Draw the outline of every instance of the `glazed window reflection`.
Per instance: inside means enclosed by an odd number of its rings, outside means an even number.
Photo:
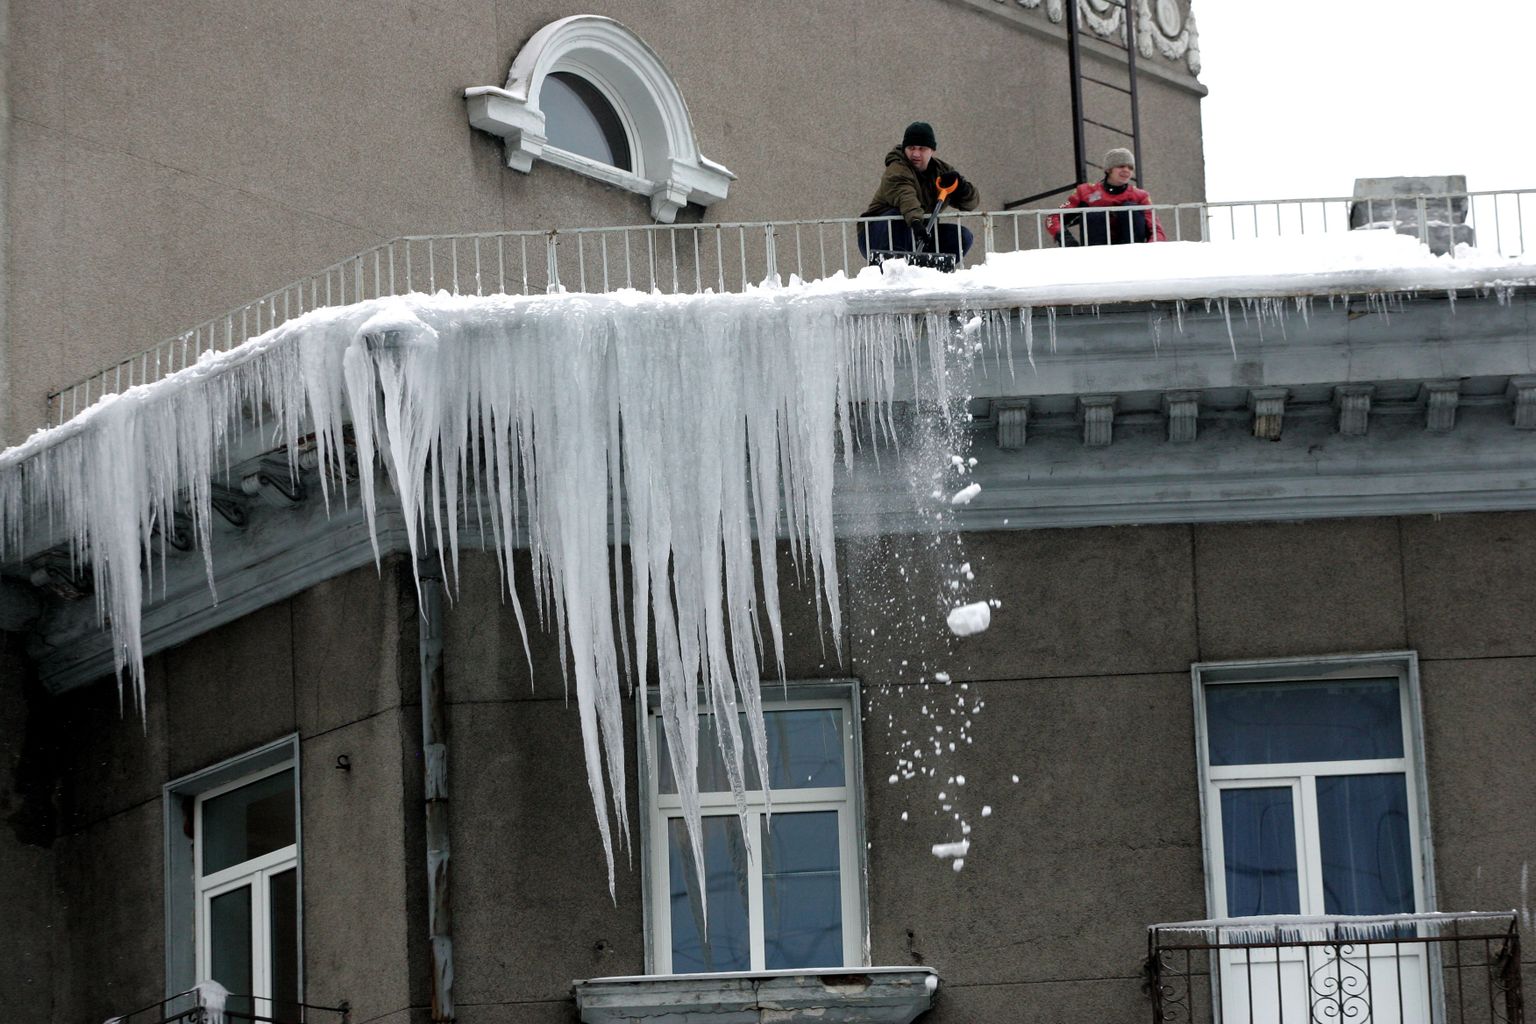
[[[843,717],[840,709],[802,709],[764,712],[770,785],[774,790],[840,787],[845,784]],[[701,715],[699,723],[699,764],[697,774],[700,792],[730,792],[729,775],[718,742],[715,715]],[[661,794],[677,794],[677,786],[664,729],[657,728],[658,789]],[[743,745],[743,777],[746,790],[762,790],[755,759],[752,755],[745,715],[738,715],[738,734]]]

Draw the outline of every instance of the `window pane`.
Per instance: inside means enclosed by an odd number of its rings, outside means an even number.
[[[1403,757],[1403,741],[1399,702],[1399,685],[1397,679],[1211,685],[1205,690],[1211,763],[1215,765],[1257,764]]]
[[[730,786],[715,727],[716,715],[700,715],[698,729],[699,759],[698,776],[700,792],[730,792]],[[677,791],[668,742],[658,719],[657,733],[658,787],[660,793],[675,795]],[[739,734],[743,744],[744,787],[749,790],[760,789],[755,759],[751,752],[749,733],[745,715],[738,715]]]
[[[294,844],[296,839],[293,786],[293,772],[290,768],[204,802],[202,806],[203,826],[202,874],[206,875],[253,858]]]
[[[209,902],[209,942],[212,979],[220,983],[232,994],[226,1003],[226,1010],[249,1014],[252,1010],[249,995],[252,991],[252,891],[250,886],[243,886],[211,898]]]
[[[619,117],[613,106],[592,83],[577,75],[565,72],[555,72],[545,76],[538,101],[545,115],[548,142],[554,146],[624,170],[633,170],[627,137]]]
[[[1222,789],[1221,793],[1221,821],[1226,882],[1227,916],[1235,917],[1300,913],[1292,790],[1288,787]]]
[[[269,883],[270,900],[269,929],[271,948],[271,974],[272,1016],[280,1020],[299,1020],[298,896],[296,871],[291,869],[270,876]]]
[[[668,847],[673,973],[750,970],[750,934],[748,920],[748,859],[737,817],[712,816],[702,819],[708,904],[708,925],[706,941],[702,906],[691,848],[682,819],[668,819]]]
[[[1376,915],[1414,911],[1411,847],[1405,775],[1398,774],[1318,777],[1317,800],[1326,913]]]
[[[769,712],[765,714],[770,784],[775,789],[842,787],[845,781],[843,757],[842,715],[839,709],[806,709]]]
[[[846,783],[843,759],[842,712],[834,708],[768,711],[764,716],[771,787],[778,789],[841,787]],[[699,726],[699,783],[701,792],[728,792],[730,788],[714,727],[715,715],[701,715]],[[663,731],[658,727],[658,788],[661,793],[674,795],[677,791],[668,747]],[[760,789],[745,716],[740,715],[739,726],[745,748],[743,754],[745,785],[748,790]]]
[[[768,970],[843,966],[840,875],[837,812],[825,811],[804,813],[774,813],[764,839],[764,895],[765,965]]]

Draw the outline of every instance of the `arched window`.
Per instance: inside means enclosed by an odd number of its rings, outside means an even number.
[[[649,197],[652,215],[660,222],[672,222],[681,206],[690,202],[706,206],[725,198],[735,174],[700,154],[687,107],[676,84],[651,48],[624,26],[608,18],[582,14],[553,22],[536,33],[514,59],[505,87],[483,86],[465,89],[470,125],[503,138],[507,166],[528,174],[539,159]]]
[[[574,73],[561,71],[549,73],[544,80],[541,96],[548,132],[548,144],[626,171],[633,171],[629,142],[618,112],[595,85]]]

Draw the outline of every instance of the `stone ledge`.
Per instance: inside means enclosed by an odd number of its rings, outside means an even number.
[[[572,988],[582,1022],[589,1024],[615,1024],[644,1020],[667,1024],[791,1024],[810,1021],[835,1024],[906,1024],[931,1007],[939,976],[932,969],[911,967],[869,967],[694,975],[616,977],[574,981]]]

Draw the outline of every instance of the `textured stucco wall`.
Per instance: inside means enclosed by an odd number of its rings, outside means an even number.
[[[393,0],[373,5],[285,0],[267,4],[11,0],[6,200],[10,221],[7,342],[9,411],[0,422],[0,443],[14,443],[42,422],[45,393],[366,247],[398,235],[648,222],[646,200],[542,163],[526,176],[502,166],[500,141],[467,127],[462,88],[503,83],[512,58],[537,28],[571,12],[612,15],[648,41],[680,84],[703,151],[741,176],[710,220],[782,219],[859,213],[872,191],[882,155],[915,116],[937,124],[942,151],[980,185],[986,209],[1066,181],[1071,151],[1064,49],[1019,22],[1046,23],[1042,11],[988,12],[986,5],[929,0],[768,4],[737,0],[707,5],[604,0],[576,9],[517,0]],[[1197,92],[1148,78],[1144,88],[1145,159],[1159,199],[1194,199],[1203,192]],[[1188,83],[1187,70],[1158,58]]]
[[[416,702],[414,593],[401,588],[400,560],[390,561],[382,577],[371,568],[349,574],[150,659],[146,713],[121,712],[111,680],[70,692],[34,714],[25,734],[6,720],[5,737],[58,738],[52,790],[59,818],[49,866],[36,898],[55,893],[52,983],[34,1020],[71,1024],[125,1013],[163,998],[165,971],[163,784],[296,731],[300,734],[305,963],[308,1001],[329,1006],[348,999],[361,1019],[383,1019],[425,1002],[426,969],[408,922],[421,918],[420,723]],[[50,937],[40,911],[28,911],[27,928],[15,937],[47,955]],[[7,960],[2,1016],[14,1019]],[[350,772],[334,768],[342,752],[352,761]],[[2,857],[17,856],[8,836]]]
[[[5,907],[6,927],[0,930],[0,1004],[9,1019],[48,1021],[52,1016],[54,975],[57,955],[57,898],[54,890],[55,812],[52,781],[56,738],[46,723],[47,699],[27,671],[20,635],[0,632],[0,906]]]
[[[1206,916],[1189,670],[1194,661],[1416,648],[1421,656],[1426,753],[1441,910],[1519,906],[1536,830],[1529,804],[1512,799],[1536,765],[1536,596],[1524,582],[1536,568],[1536,515],[1499,514],[1248,526],[1176,526],[970,534],[964,544],[984,592],[1003,601],[989,632],[966,642],[947,641],[926,601],[911,601],[935,563],[930,538],[890,537],[842,545],[848,663],[840,668],[815,640],[815,612],[802,593],[786,609],[792,677],[855,675],[864,684],[871,927],[875,963],[933,965],[945,980],[931,1021],[1010,1020],[1022,1004],[1042,1019],[1136,1019],[1146,1011],[1139,973],[1148,923]],[[643,970],[638,864],[619,867],[616,906],[607,901],[588,793],[577,773],[574,713],[563,706],[556,649],[535,632],[531,686],[511,609],[499,605],[495,561],[472,557],[447,632],[448,690],[454,705],[460,995],[473,1022],[566,1019],[568,979]],[[943,762],[969,782],[960,803],[977,843],[959,875],[933,859],[929,845],[953,838],[953,824],[935,808],[938,784],[886,782],[894,764],[892,736],[932,730],[922,707],[952,708],[956,691],[923,690],[914,667],[946,670],[986,707],[973,721],[974,742]]]
[[[957,643],[936,626],[929,582],[937,565],[930,537],[892,537],[842,542],[846,666],[823,653],[808,596],[788,586],[789,673],[798,678],[852,675],[863,681],[873,960],[930,965],[944,978],[931,1021],[1012,1020],[1022,1004],[1043,1019],[1135,1019],[1145,1012],[1139,973],[1147,923],[1205,916],[1189,671],[1191,661],[1413,649],[1421,656],[1425,739],[1440,909],[1522,907],[1536,824],[1526,792],[1536,755],[1536,514],[1490,514],[1253,525],[1169,526],[976,534],[963,538],[981,592],[1003,602],[988,633]],[[49,854],[7,845],[1,855],[58,896],[29,904],[28,929],[53,926],[51,992],[38,1011],[58,1024],[100,1018],[158,998],[164,952],[160,787],[169,779],[298,729],[302,740],[306,968],[312,1002],[352,1001],[355,1019],[409,1020],[426,1002],[415,597],[407,564],[392,560],[382,579],[369,569],[351,573],[152,659],[147,716],[120,718],[111,683],[72,692],[26,724],[25,737],[62,736],[53,788],[60,823]],[[643,970],[639,859],[619,851],[614,900],[609,897],[579,750],[579,723],[561,682],[557,647],[535,626],[531,678],[493,556],[469,552],[445,625],[458,1016],[471,1024],[571,1020],[570,979]],[[921,706],[952,707],[957,690],[924,690],[916,675],[942,668],[968,687],[975,741],[942,762],[969,780],[958,807],[975,828],[965,871],[956,875],[928,852],[954,828],[937,809],[937,782],[890,783],[894,736],[930,730]],[[516,563],[525,610],[534,612],[527,560]],[[633,723],[629,723],[629,807],[636,812]],[[20,727],[21,705],[5,706],[7,736]]]

